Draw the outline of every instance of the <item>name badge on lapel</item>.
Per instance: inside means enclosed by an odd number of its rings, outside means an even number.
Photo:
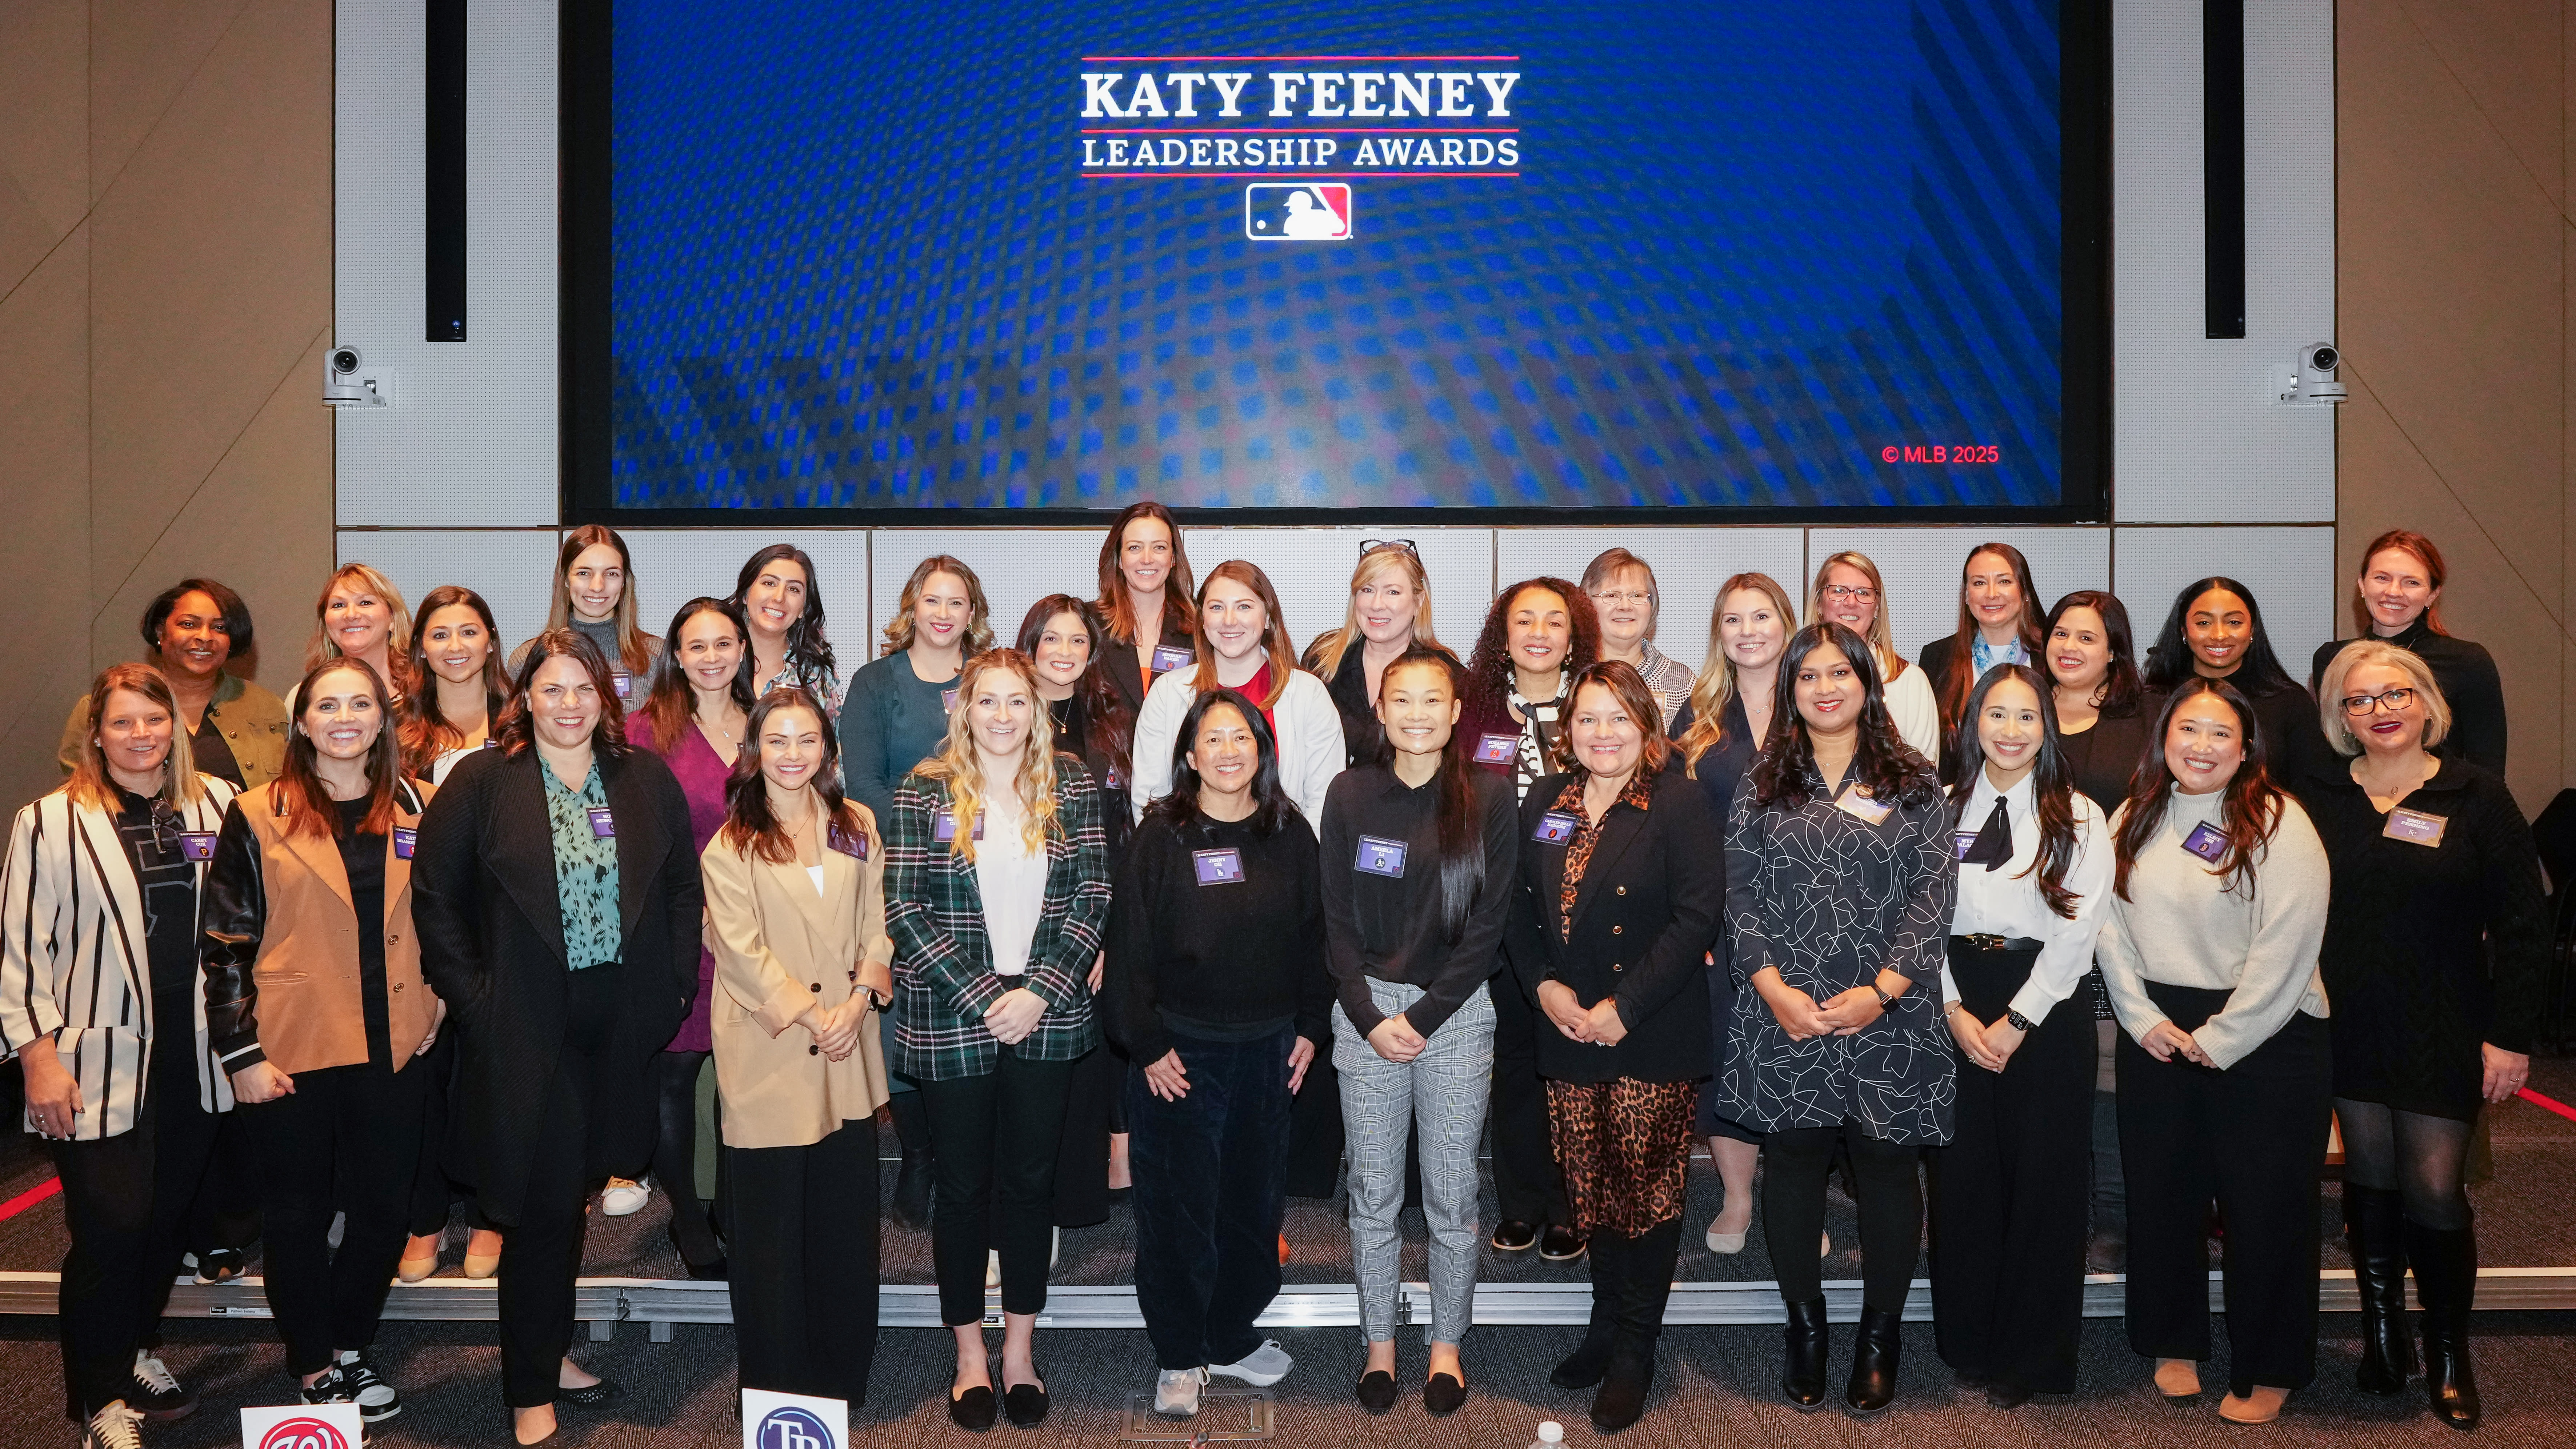
[[[1241,882],[1246,879],[1239,851],[1234,848],[1193,851],[1193,861],[1198,884],[1204,886]]]
[[[1518,737],[1506,734],[1485,734],[1480,737],[1473,754],[1474,761],[1481,764],[1502,764],[1510,762],[1515,756],[1518,746]]]
[[[396,859],[408,860],[413,858],[416,846],[417,830],[409,827],[395,827],[392,831],[392,848]]]
[[[2227,838],[2225,833],[2206,822],[2195,826],[2182,843],[2183,849],[2208,862],[2214,864],[2220,861],[2227,852]]]
[[[1193,664],[1195,659],[1194,651],[1186,646],[1159,645],[1151,651],[1149,658],[1149,672],[1157,675]]]
[[[1124,790],[1128,788],[1128,780],[1124,771],[1112,765],[1104,772],[1104,788],[1111,790]]]
[[[1979,831],[1953,831],[1954,859],[1965,862],[1979,837]]]
[[[1570,840],[1580,827],[1581,821],[1574,815],[1562,812],[1551,811],[1543,814],[1531,838],[1542,843],[1560,844]]]
[[[2402,840],[2428,847],[2437,847],[2441,842],[2447,823],[2447,817],[2399,807],[2391,812],[2383,833],[2388,838]]]
[[[200,832],[186,831],[178,834],[183,858],[192,862],[202,862],[211,860],[215,853],[218,836],[216,832]]]
[[[630,699],[632,691],[632,675],[626,672],[612,672],[612,687],[617,698],[622,701]]]
[[[862,862],[869,859],[868,839],[865,834],[836,826],[829,834],[828,839],[831,848]]]
[[[1874,826],[1885,821],[1895,808],[1893,804],[1872,799],[1864,787],[1854,786],[1835,801],[1836,808],[1863,822]]]
[[[1360,872],[1398,879],[1403,878],[1408,847],[1407,842],[1363,835],[1359,839],[1354,868]]]
[[[496,749],[501,748],[501,742],[496,738],[488,736],[480,748],[487,749]]]
[[[941,696],[944,713],[953,713],[959,694],[959,689],[951,687],[942,691]]]
[[[607,807],[592,807],[587,810],[587,817],[595,837],[605,838],[614,837],[616,833],[613,811]]]
[[[935,842],[953,842],[956,834],[956,823],[953,811],[950,807],[943,806],[938,809],[934,817],[933,828],[933,838]],[[984,838],[983,819],[980,811],[970,831],[970,839],[979,840]]]

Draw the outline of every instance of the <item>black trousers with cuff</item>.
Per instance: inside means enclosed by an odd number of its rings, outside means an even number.
[[[285,1347],[288,1371],[298,1377],[325,1369],[338,1351],[371,1346],[407,1233],[424,1116],[426,1076],[417,1058],[397,1073],[378,1061],[291,1074],[294,1090],[268,1102],[237,1107],[260,1164],[266,1245],[264,1255],[266,1292]],[[335,1216],[345,1213],[346,1223],[336,1255],[328,1240]]]
[[[1002,1046],[993,1072],[977,1076],[916,1083],[931,1130],[935,1200],[932,1222],[933,1260],[943,1323],[954,1327],[983,1321],[987,1252],[999,1252],[1003,1311],[1034,1315],[1045,1307],[1053,1229],[1054,1176],[1075,1063],[1025,1060],[1011,1046]]]

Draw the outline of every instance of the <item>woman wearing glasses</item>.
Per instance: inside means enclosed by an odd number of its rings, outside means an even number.
[[[2465,1336],[2476,1283],[2476,1246],[2462,1170],[2480,1105],[2509,1100],[2528,1078],[2532,1020],[2539,1015],[2549,954],[2549,916],[2532,836],[2505,782],[2476,763],[2434,755],[2454,721],[2429,660],[2386,639],[2348,642],[2324,669],[2323,729],[2345,761],[2311,771],[2297,792],[2312,814],[2332,870],[2321,968],[2331,1003],[2335,1109],[2346,1151],[2343,1197],[2346,1233],[2363,1303],[2361,1389],[2386,1396],[2402,1392],[2414,1359],[2404,1316],[2404,1279],[2411,1264],[2424,1317],[2427,1389],[2435,1415],[2457,1429],[2473,1427],[2481,1414]]]
[[[1300,665],[1326,682],[1342,722],[1347,768],[1356,768],[1375,760],[1384,735],[1377,718],[1377,701],[1385,667],[1417,643],[1436,644],[1428,579],[1412,540],[1366,540],[1351,580],[1349,608],[1344,626],[1318,636],[1308,647]]]
[[[2412,530],[2394,529],[2375,537],[2364,549],[2351,612],[2360,640],[2381,639],[2422,656],[2451,712],[2451,729],[2441,738],[2440,753],[2471,761],[2497,776],[2505,774],[2508,736],[2506,712],[2495,661],[2482,645],[2450,635],[2442,623],[2438,605],[2448,574],[2441,552],[2428,537]],[[2331,641],[2316,649],[2309,684],[2319,690],[2324,672],[2349,641]]]
[[[1663,654],[1652,642],[1661,602],[1651,566],[1626,548],[1614,547],[1598,555],[1586,568],[1580,584],[1594,605],[1600,628],[1600,659],[1628,663],[1637,669],[1660,708],[1659,730],[1672,736],[1677,717],[1689,701],[1694,678],[1688,666]]]
[[[1902,743],[1932,765],[1939,760],[1944,729],[1943,718],[1928,671],[1906,661],[1895,651],[1881,574],[1873,561],[1855,550],[1829,555],[1815,577],[1807,603],[1806,626],[1828,621],[1849,629],[1866,641],[1881,681],[1885,708]]]

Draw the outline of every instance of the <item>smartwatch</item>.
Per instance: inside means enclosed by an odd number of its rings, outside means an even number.
[[[1874,979],[1867,984],[1876,997],[1879,1005],[1883,1011],[1891,1009],[1894,1001],[1893,997],[1876,983]]]
[[[2016,1030],[2026,1034],[2033,1030],[2034,1025],[2031,1021],[2016,1010],[2007,1010],[2006,1017],[2007,1023]]]

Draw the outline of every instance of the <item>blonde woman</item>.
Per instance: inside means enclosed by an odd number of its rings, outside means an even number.
[[[94,725],[69,781],[16,813],[0,894],[0,1050],[17,1057],[25,1077],[26,1129],[46,1140],[59,1174],[71,1247],[62,1265],[58,1315],[69,1416],[84,1429],[83,1446],[138,1446],[141,1419],[174,1419],[194,1409],[198,1399],[171,1376],[155,1352],[159,1320],[180,1262],[186,1217],[215,1149],[219,1116],[233,1107],[232,1087],[211,1056],[204,995],[198,986],[198,899],[232,787],[195,769],[178,702],[161,673],[130,662],[101,672],[84,702]]]
[[[1367,540],[1351,580],[1349,605],[1344,626],[1318,636],[1307,648],[1300,666],[1325,681],[1342,723],[1346,769],[1374,762],[1385,733],[1377,718],[1377,699],[1385,668],[1415,644],[1436,644],[1428,579],[1413,542],[1406,540]]]
[[[969,1431],[990,1428],[999,1410],[1023,1427],[1044,1421],[1049,1398],[1031,1357],[1034,1325],[1045,1305],[1054,1171],[1075,1061],[1101,1042],[1087,978],[1101,951],[1110,894],[1099,790],[1077,760],[1056,754],[1033,664],[1015,649],[982,652],[965,666],[945,738],[897,787],[886,823],[886,916],[895,951],[896,1010],[891,1067],[914,1080],[928,1119],[937,1192],[931,1244],[943,1319],[956,1336],[957,1366],[949,1404],[952,1420]],[[982,1330],[987,1246],[998,1251],[1005,1338],[999,1375],[991,1369]]]
[[[629,548],[618,532],[600,525],[585,525],[568,532],[560,548],[549,610],[547,630],[570,628],[590,638],[610,664],[613,687],[622,706],[640,702],[642,692],[635,683],[648,677],[664,641],[641,631]],[[524,643],[509,657],[508,668],[515,675],[532,644]]]
[[[1674,732],[1676,718],[1687,704],[1695,681],[1689,667],[1659,651],[1653,641],[1660,610],[1660,593],[1650,565],[1625,547],[1614,547],[1601,553],[1587,566],[1579,585],[1593,603],[1600,628],[1599,659],[1627,662],[1638,670],[1661,711],[1660,728],[1669,736]]]
[[[1826,620],[1850,629],[1868,643],[1884,683],[1884,703],[1903,743],[1928,762],[1938,765],[1944,728],[1930,676],[1918,666],[1908,663],[1895,650],[1882,577],[1876,564],[1862,553],[1847,550],[1830,555],[1820,568],[1810,589],[1804,621],[1807,627]]]
[[[372,666],[391,692],[393,707],[403,709],[415,686],[411,663],[412,617],[402,594],[384,574],[369,565],[354,562],[342,565],[330,578],[316,603],[316,628],[303,662],[307,672],[338,657],[356,658]],[[288,718],[293,718],[300,706],[293,690],[284,702]]]

